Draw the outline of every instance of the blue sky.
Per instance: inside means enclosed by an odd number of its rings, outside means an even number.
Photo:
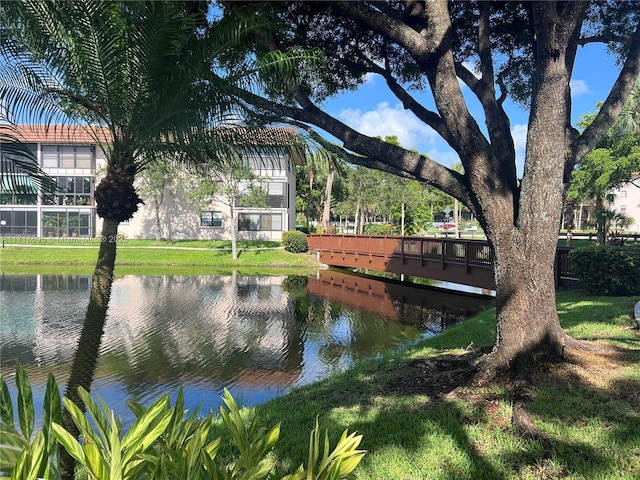
[[[400,103],[388,90],[382,78],[372,75],[357,91],[345,93],[327,102],[324,106],[328,112],[355,129],[365,134],[384,137],[388,135],[396,135],[405,148],[414,149],[447,166],[458,161],[458,157],[444,141],[432,130],[403,108]],[[615,59],[606,52],[606,47],[601,45],[589,45],[585,47],[579,47],[578,55],[571,82],[572,98],[572,121],[574,125],[583,113],[595,112],[597,101],[604,101],[621,68],[615,65]],[[511,104],[506,107],[511,120],[512,135],[516,144],[518,171],[521,176],[524,159],[524,149],[528,119],[528,112],[517,106]],[[470,103],[471,113],[481,122],[483,118],[482,111],[478,103]],[[431,98],[428,92],[423,98]],[[430,99],[427,104],[432,105]]]

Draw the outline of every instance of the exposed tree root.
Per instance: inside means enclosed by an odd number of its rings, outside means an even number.
[[[394,375],[383,387],[387,393],[427,395],[435,400],[458,397],[481,402],[488,409],[492,408],[493,394],[485,392],[487,386],[503,385],[512,395],[511,425],[524,437],[536,439],[544,448],[544,458],[550,458],[552,451],[552,441],[546,434],[538,429],[530,416],[528,409],[535,383],[553,374],[571,381],[587,382],[593,379],[602,379],[608,371],[616,369],[627,362],[628,351],[601,343],[575,340],[567,337],[566,347],[560,355],[551,349],[522,356],[505,368],[490,349],[477,350],[458,355],[450,354],[409,360],[393,366]],[[399,369],[403,374],[397,375]]]
[[[605,352],[611,349],[611,346],[606,344],[585,340],[579,340],[565,334],[563,339],[564,347],[563,353],[563,357],[565,356],[567,350],[575,350],[591,352]]]

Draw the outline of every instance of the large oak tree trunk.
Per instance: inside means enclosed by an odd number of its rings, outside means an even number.
[[[515,368],[514,373],[518,374],[521,361],[528,360],[534,351],[549,350],[561,354],[567,337],[560,325],[556,309],[554,265],[559,231],[566,191],[565,170],[567,155],[570,95],[569,85],[571,65],[575,51],[567,47],[570,38],[579,32],[578,20],[581,6],[575,6],[575,17],[561,22],[554,5],[541,2],[533,6],[533,16],[537,37],[536,49],[537,67],[534,77],[534,89],[528,126],[525,170],[521,182],[519,195],[514,191],[494,203],[489,196],[485,210],[495,257],[494,271],[497,295],[497,335],[490,362],[494,368]],[[494,147],[493,153],[498,159],[500,154]],[[477,184],[476,191],[482,192],[483,187]],[[511,197],[511,202],[503,201]]]
[[[491,370],[517,368],[519,362],[526,362],[533,352],[544,350],[561,355],[566,337],[560,325],[556,309],[554,266],[555,247],[546,251],[541,251],[529,258],[522,241],[514,241],[510,244],[496,249],[495,267],[497,324],[496,339],[492,354],[486,359],[490,361]]]

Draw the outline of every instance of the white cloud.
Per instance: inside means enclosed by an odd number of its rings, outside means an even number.
[[[517,124],[512,127],[511,131],[512,139],[513,137],[516,153],[516,164],[517,174],[520,179],[523,175],[525,156],[527,135],[528,129],[527,125],[521,124]]]
[[[591,93],[586,81],[582,80],[570,80],[571,97],[574,98],[585,95]]]
[[[371,84],[375,83],[377,75],[373,73],[369,72],[367,73],[366,73],[364,79],[365,77],[364,83],[367,84]]]
[[[439,137],[434,130],[426,125],[399,104],[394,107],[390,106],[388,102],[378,103],[375,110],[365,111],[358,109],[344,109],[339,112],[338,118],[356,130],[366,135],[383,137],[396,135],[404,148],[421,150],[426,145],[433,145]]]

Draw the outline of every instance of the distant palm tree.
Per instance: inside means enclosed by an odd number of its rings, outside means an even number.
[[[618,138],[627,135],[636,133],[640,131],[640,76],[636,81],[633,88],[624,104],[620,114],[612,129],[613,136]]]

